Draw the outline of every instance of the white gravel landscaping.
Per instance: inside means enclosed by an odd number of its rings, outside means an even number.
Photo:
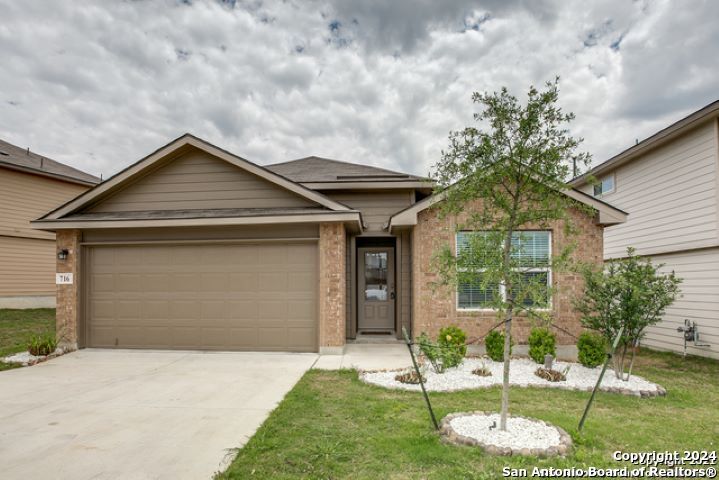
[[[546,456],[563,455],[567,453],[572,444],[571,437],[564,431],[543,421],[516,416],[510,416],[507,420],[507,431],[499,430],[500,417],[498,413],[484,412],[461,413],[451,414],[442,420],[440,429],[441,433],[450,443],[479,446],[491,454],[504,455],[527,455]]]
[[[21,352],[2,358],[2,361],[6,363],[14,363],[21,364],[24,366],[34,365],[35,364],[61,355],[65,353],[63,349],[57,348],[54,352],[49,355],[45,356],[36,356],[31,354],[27,351]]]
[[[570,366],[566,381],[552,382],[536,376],[534,372],[540,365],[529,359],[511,359],[510,376],[510,384],[514,386],[527,387],[529,386],[589,391],[593,388],[601,371],[601,367],[590,369],[577,363],[563,362],[555,362],[553,369],[561,371]],[[502,383],[503,363],[484,359],[484,366],[492,372],[491,376],[484,377],[473,374],[473,370],[482,367],[482,359],[468,358],[459,367],[448,369],[444,374],[437,374],[430,366],[425,373],[425,388],[429,391],[454,391],[490,387]],[[612,370],[608,369],[599,388],[604,391],[629,395],[648,397],[664,395],[666,391],[661,386],[634,375],[626,382],[616,378]],[[419,391],[421,387],[417,384],[407,384],[396,381],[395,377],[401,370],[361,372],[360,379],[368,383],[388,388]]]

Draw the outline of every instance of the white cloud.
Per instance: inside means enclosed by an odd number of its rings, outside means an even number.
[[[562,106],[578,115],[572,130],[585,138],[584,147],[600,161],[718,97],[719,77],[714,57],[719,34],[710,19],[719,17],[717,2],[689,2],[680,9],[670,1],[606,2],[591,4],[558,2],[381,1],[273,2],[69,2],[0,0],[4,20],[0,26],[0,52],[3,63],[0,79],[0,137],[95,174],[110,175],[187,131],[262,164],[314,154],[426,174],[446,144],[448,131],[470,125],[475,107],[469,103],[472,91],[498,90],[503,84],[520,97],[530,84],[538,85],[560,74]]]

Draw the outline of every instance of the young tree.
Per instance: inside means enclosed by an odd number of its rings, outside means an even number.
[[[664,275],[657,272],[664,264],[653,265],[651,260],[635,255],[635,250],[630,247],[627,251],[627,258],[610,260],[604,269],[586,268],[584,272],[585,288],[583,295],[575,300],[575,306],[582,314],[581,322],[587,328],[600,332],[611,345],[621,326],[625,327],[618,347],[621,353],[613,356],[615,376],[620,379],[629,380],[631,373],[638,344],[645,332],[646,328],[659,322],[667,307],[673,303],[679,293],[679,284],[683,281],[672,272]],[[633,349],[628,374],[624,376],[626,355],[629,348]]]
[[[437,204],[441,215],[456,218],[456,231],[460,232],[456,256],[449,245],[444,245],[435,254],[435,268],[439,275],[438,285],[453,288],[470,288],[479,293],[484,307],[496,309],[497,318],[504,321],[504,364],[500,428],[505,431],[509,402],[510,349],[512,320],[516,314],[522,312],[535,318],[545,318],[552,293],[546,269],[558,270],[567,266],[572,247],[568,241],[557,255],[531,255],[538,239],[526,230],[546,230],[552,225],[563,225],[566,236],[573,233],[570,210],[587,208],[562,193],[567,189],[565,182],[575,167],[589,164],[589,154],[575,152],[582,139],[572,138],[566,127],[574,117],[572,113],[564,113],[558,106],[558,79],[547,83],[544,92],[530,87],[525,105],[505,89],[490,94],[473,93],[472,101],[482,107],[481,112],[474,115],[475,120],[483,124],[482,128],[468,127],[461,131],[451,133],[449,148],[435,166],[432,175],[439,185],[443,201]]]

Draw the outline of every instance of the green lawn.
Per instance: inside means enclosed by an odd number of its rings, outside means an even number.
[[[37,334],[42,335],[53,332],[55,328],[55,309],[24,309],[20,310],[12,309],[0,309],[0,359],[8,355],[26,350],[28,341],[32,336]],[[0,362],[0,371],[16,367],[17,365]]]
[[[666,398],[643,399],[606,393],[599,393],[581,436],[577,431],[577,425],[589,393],[530,388],[512,388],[511,393],[511,412],[549,421],[567,430],[573,436],[575,447],[567,458],[542,459],[527,457],[491,457],[476,448],[444,445],[431,428],[421,394],[386,390],[359,382],[356,371],[311,371],[306,374],[237,456],[227,471],[217,476],[222,479],[270,478],[355,479],[472,479],[501,478],[503,466],[523,468],[580,466],[619,467],[610,457],[613,451],[642,452],[657,450],[717,450],[719,438],[719,362],[698,358],[683,359],[678,355],[644,351],[637,361],[636,373],[662,385],[669,391]],[[500,402],[500,388],[452,393],[432,393],[431,398],[439,418],[451,412],[475,410],[496,410]]]

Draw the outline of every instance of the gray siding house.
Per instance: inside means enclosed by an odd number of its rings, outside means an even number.
[[[625,257],[627,246],[635,247],[638,254],[651,257],[654,262],[666,264],[665,270],[674,270],[684,281],[681,287],[682,295],[667,311],[661,323],[649,329],[643,344],[655,348],[680,352],[684,347],[683,333],[677,331],[687,320],[696,324],[702,346],[690,341],[686,352],[719,359],[719,101],[715,101],[610,159],[570,182],[573,187],[602,199],[629,213],[627,222],[606,228],[604,235],[604,259]],[[598,181],[588,183],[591,175]]]

